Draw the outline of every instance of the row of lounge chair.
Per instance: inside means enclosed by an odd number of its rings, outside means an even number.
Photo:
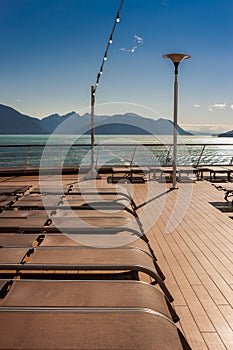
[[[0,226],[0,349],[7,349],[162,349],[191,350],[182,333],[175,324],[179,319],[172,305],[173,298],[165,284],[163,274],[137,215],[136,206],[128,192],[123,188],[81,188],[77,186],[64,186],[62,190],[54,188],[31,188],[29,186],[20,192],[0,188],[0,194],[10,197],[15,196],[14,200],[1,207]]]
[[[135,166],[131,167],[112,167],[112,175],[107,180],[112,183],[116,183],[120,181],[125,182],[123,181],[134,183],[141,183],[145,182],[146,177],[149,177],[149,180],[158,179],[156,180],[162,181],[164,177],[168,176],[172,179],[173,171],[173,167],[169,166],[156,166],[152,167],[140,166]],[[204,174],[209,174],[209,179],[211,182],[217,180],[217,174],[220,174],[221,176],[226,175],[227,181],[231,181],[233,172],[233,166],[193,166],[177,166],[176,172],[178,181],[182,181],[182,179],[186,178],[201,180],[204,178]]]

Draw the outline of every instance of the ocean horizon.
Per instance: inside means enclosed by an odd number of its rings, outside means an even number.
[[[5,135],[0,135],[0,146],[9,145],[27,145],[46,144],[49,140],[49,142],[56,142],[60,144],[79,143],[90,144],[91,140],[90,135],[68,135],[54,134],[50,135],[38,134],[34,135],[26,134],[13,134],[7,135],[3,134]],[[113,142],[130,143],[160,143],[162,144],[173,143],[173,135],[95,135],[95,143],[109,143]],[[233,137],[222,137],[207,135],[198,135],[182,136],[178,135],[177,140],[178,143],[187,144],[226,144],[233,145]]]

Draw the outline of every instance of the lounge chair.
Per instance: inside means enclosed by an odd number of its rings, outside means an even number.
[[[88,271],[89,276],[95,274],[95,271],[103,271],[108,272],[110,277],[116,278],[118,272],[127,271],[131,273],[131,279],[139,279],[139,272],[148,276],[154,284],[157,283],[170,301],[174,301],[161,278],[158,275],[153,260],[150,256],[139,249],[135,248],[134,249],[110,248],[106,249],[98,248],[91,248],[78,246],[76,247],[39,247],[27,249],[21,248],[4,248],[0,249],[0,270],[8,270],[27,271],[32,270],[40,273],[45,270],[56,271]],[[80,279],[81,273],[76,276]]]
[[[150,178],[157,179],[157,172],[158,174],[158,180],[161,181],[163,180],[163,175],[168,175],[171,181],[173,174],[173,167],[171,166],[155,166],[150,168]],[[178,175],[178,170],[176,172]],[[152,176],[151,174],[152,172]]]
[[[9,264],[19,264],[22,262],[24,258],[27,254],[29,250],[28,248],[17,247],[7,248],[4,247],[0,249],[0,265]]]
[[[0,233],[0,247],[29,247],[36,246],[40,244],[43,237],[37,234],[18,234],[12,233],[14,234],[4,233]]]
[[[213,166],[209,167],[206,167],[206,169],[204,169],[210,173],[210,180],[211,182],[215,180],[216,180],[216,174],[226,174],[227,176],[227,180],[230,181],[231,179],[230,180],[232,170],[226,167],[222,166]]]
[[[157,262],[157,260],[152,249],[151,249],[150,245],[133,232],[127,231],[120,231],[113,234],[90,234],[86,233],[85,235],[81,234],[74,235],[52,234],[40,235],[37,240],[40,242],[40,246],[51,247],[60,247],[81,246],[85,245],[86,246],[98,248],[117,248],[128,249],[137,248],[147,254],[153,259],[154,265],[158,274],[162,280],[165,280],[165,277],[160,268]],[[0,244],[1,242],[1,236],[0,238]]]
[[[44,228],[51,223],[48,213],[44,210],[4,210],[0,215],[0,231],[17,232],[22,232],[25,230],[30,231],[43,232]]]
[[[159,313],[151,310],[139,308],[95,308],[85,308],[81,310],[72,309],[68,311],[63,309],[53,310],[49,309],[38,311],[32,309],[27,311],[21,311],[17,308],[10,308],[0,312],[0,349],[19,349],[19,343],[22,349],[84,349],[88,350],[105,349],[105,350],[118,349],[127,350],[125,349],[156,350],[160,349],[167,350],[175,349],[178,350],[191,350],[180,331],[170,319]]]
[[[36,280],[24,280],[3,280],[4,284],[0,282],[0,291],[6,283],[8,285],[7,292],[2,301],[0,307],[10,307],[15,306],[23,308],[33,307],[34,308],[42,308],[47,306],[60,308],[101,307],[126,307],[130,308],[134,307],[141,308],[145,308],[159,312],[175,322],[179,321],[178,317],[167,298],[155,287],[147,283],[136,281],[103,281],[90,280],[86,281],[78,280],[80,281]]]
[[[2,186],[1,184],[0,189],[0,194],[14,195],[23,194],[28,190],[30,186]]]
[[[64,196],[59,204],[59,208],[84,209],[84,208],[101,209],[112,210],[110,209],[121,210],[125,209],[133,213],[132,206],[130,199],[124,196],[116,194],[82,194],[84,195],[76,194],[75,195],[69,194],[71,195]]]
[[[82,233],[88,230],[100,230],[107,231],[105,230],[120,228],[126,230],[128,229],[135,230],[141,234],[139,235],[143,235],[143,231],[142,226],[137,216],[130,210],[126,210],[120,209],[116,207],[109,207],[108,209],[102,208],[94,210],[88,207],[80,209],[73,209],[62,208],[55,213],[51,218],[51,225],[47,227],[46,232],[53,232],[74,233],[72,234]]]
[[[0,212],[5,209],[9,207],[17,200],[17,196],[0,195]]]
[[[34,187],[30,190],[30,194],[35,194],[52,195],[59,194],[63,195],[64,194],[68,194],[71,188],[71,186],[69,185],[62,186],[61,188],[58,186],[48,186],[47,183],[45,185],[41,185],[41,187]]]
[[[108,182],[114,183],[123,182],[140,183],[144,183],[145,181],[145,175],[150,173],[150,171],[148,167],[133,166],[126,167],[128,166],[123,166],[125,167],[113,167],[112,170],[112,176],[108,178]],[[117,176],[115,175],[118,174]],[[121,174],[120,176],[118,175]]]
[[[104,187],[99,186],[93,187],[91,187],[84,185],[83,186],[81,182],[79,185],[72,185],[70,193],[73,194],[86,194],[84,195],[91,194],[106,194],[112,195],[116,194],[127,197],[128,198],[131,200],[132,200],[132,198],[130,194],[126,188],[122,186],[117,185],[111,185],[111,187],[108,186]]]
[[[39,194],[28,194],[19,199],[18,201],[11,206],[12,208],[29,209],[33,208],[36,209],[44,209],[45,204],[43,203],[46,203],[46,208],[56,210],[61,200],[62,195],[51,195],[43,196]]]

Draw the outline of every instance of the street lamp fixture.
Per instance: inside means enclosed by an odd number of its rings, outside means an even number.
[[[182,61],[191,57],[190,55],[186,54],[173,53],[171,54],[165,54],[161,57],[171,59],[171,60],[174,64],[175,69],[174,74],[174,113],[173,117],[174,119],[173,124],[174,122],[173,131],[173,177],[172,175],[173,180],[172,189],[176,189],[177,187],[176,182],[177,162],[177,120],[178,100],[178,67],[181,61]]]

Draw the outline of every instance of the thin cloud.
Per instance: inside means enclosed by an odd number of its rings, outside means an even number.
[[[233,111],[233,104],[231,104],[230,107]]]
[[[196,108],[200,107],[200,105],[198,104],[194,104],[195,109]]]
[[[129,48],[123,47],[119,49],[119,51],[124,52],[128,52],[134,54],[135,52],[138,48],[138,47],[143,45],[144,41],[144,39],[142,37],[135,34],[134,35],[133,39],[134,45],[133,44],[131,48]],[[134,44],[137,43],[137,45]]]
[[[136,46],[134,46],[130,49],[126,51],[129,52],[134,53],[138,47]]]
[[[144,39],[143,38],[138,36],[139,35],[134,34],[134,39],[138,44],[142,45],[144,43]]]
[[[226,110],[227,104],[223,103],[215,103],[214,105],[210,105],[209,108],[209,110],[220,109],[224,110],[225,108]]]

